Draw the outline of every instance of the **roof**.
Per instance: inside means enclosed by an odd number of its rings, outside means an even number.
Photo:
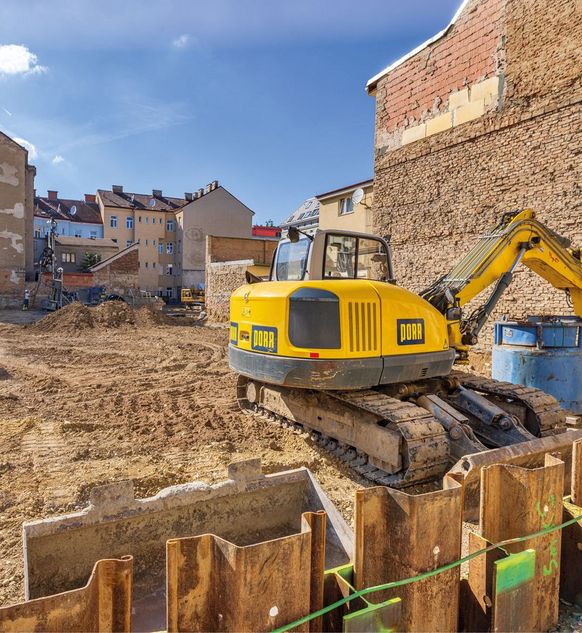
[[[113,247],[118,247],[118,244],[114,240],[105,238],[96,239],[64,236],[56,236],[56,242],[63,246],[83,246],[96,248]]]
[[[187,206],[195,205],[205,199],[206,199],[214,193],[221,190],[237,202],[244,207],[253,215],[256,213],[251,209],[222,185],[219,185],[214,189],[204,194],[198,198],[191,200],[184,200],[182,206],[184,208]]]
[[[320,194],[315,197],[318,199],[323,199],[329,197],[333,197],[343,193],[348,193],[355,190],[359,188],[369,187],[373,185],[374,181],[373,179],[369,179],[364,181],[359,182],[343,187]]]
[[[34,215],[37,217],[59,220],[65,220],[77,222],[97,224],[102,224],[102,219],[99,207],[97,203],[86,202],[83,200],[74,200],[58,198],[56,199],[51,199],[44,197],[35,197],[35,206]],[[72,213],[73,206],[76,210]]]
[[[418,53],[447,34],[450,29],[456,22],[470,0],[462,0],[461,4],[448,25],[443,29],[430,38],[425,41],[409,52],[395,61],[367,81],[366,90],[370,95],[374,91],[379,80],[381,79],[393,70]]]
[[[110,207],[154,211],[175,211],[190,202],[184,198],[179,198],[163,196],[154,196],[151,194],[143,194],[127,192],[115,193],[110,190],[106,190],[98,189],[97,192],[104,206]]]
[[[121,250],[117,253],[101,261],[89,269],[91,273],[92,272],[96,272],[100,270],[114,261],[134,250],[136,250],[139,248],[139,244],[140,243],[136,242]]]
[[[280,224],[284,227],[300,222],[317,223],[319,215],[319,202],[316,197],[311,197],[304,201],[301,206],[294,211],[285,221]]]

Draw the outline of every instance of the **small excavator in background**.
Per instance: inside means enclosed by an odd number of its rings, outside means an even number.
[[[452,369],[454,363],[466,363],[469,352],[520,262],[564,292],[577,315],[582,318],[582,267],[579,250],[571,249],[568,241],[537,221],[532,210],[504,213],[498,225],[484,236],[452,270],[418,295],[395,285],[389,241],[373,235],[321,229],[313,237],[291,228],[288,238],[280,241],[273,259],[269,282],[243,284],[231,297],[229,364],[239,375],[237,398],[242,411],[264,415],[299,432],[308,432],[316,442],[377,484],[401,487],[437,479],[462,456],[558,434],[565,430],[565,414],[553,397],[537,389],[500,382]],[[494,290],[483,304],[465,315],[467,303],[492,285]]]

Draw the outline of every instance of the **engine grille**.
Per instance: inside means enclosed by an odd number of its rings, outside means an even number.
[[[378,329],[379,311],[377,303],[371,302],[348,302],[348,314],[349,346],[350,352],[356,352],[365,351],[374,352],[378,350]]]

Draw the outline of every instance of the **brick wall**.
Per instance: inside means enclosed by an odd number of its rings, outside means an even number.
[[[219,322],[225,322],[229,320],[230,304],[230,296],[234,290],[245,283],[245,273],[248,267],[253,264],[253,260],[245,260],[236,262],[224,262],[208,263],[206,267],[206,309],[209,319]]]
[[[582,13],[576,13],[574,0],[483,0],[469,3],[465,11],[474,16],[489,14],[499,16],[494,28],[504,41],[503,50],[495,49],[496,60],[505,59],[505,96],[494,109],[469,122],[400,147],[377,147],[375,157],[375,193],[373,213],[373,228],[380,234],[390,233],[393,238],[396,277],[401,284],[417,292],[448,270],[466,253],[481,233],[494,226],[503,211],[532,206],[540,219],[578,245],[582,245],[582,214],[580,204],[580,147],[582,143],[580,96],[580,72],[574,52],[576,45],[582,38]],[[526,269],[520,269],[492,318],[505,314],[514,317],[539,313],[570,313],[563,293],[556,291]],[[460,40],[473,45],[476,60],[482,60],[481,39],[462,36],[471,19],[461,17],[454,28],[439,41],[442,52],[450,41],[454,49]],[[377,139],[386,125],[386,96],[392,78],[390,73],[379,81],[377,93]],[[482,338],[487,345],[491,342],[492,320]],[[436,97],[441,89],[435,86],[433,93]],[[459,88],[454,81],[450,88]]]
[[[215,236],[208,236],[206,239],[206,262],[220,262],[253,259],[255,264],[270,264],[278,242],[273,240],[238,238]]]
[[[136,290],[139,286],[139,252],[137,248],[133,248],[132,250],[114,259],[108,264],[93,273],[94,285],[104,285],[111,293],[124,294],[130,289]]]

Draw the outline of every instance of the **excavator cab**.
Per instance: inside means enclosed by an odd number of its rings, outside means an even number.
[[[342,279],[355,279],[394,282],[391,251],[388,239],[362,233],[333,230],[318,230],[313,237],[291,226],[288,238],[280,241],[273,259],[270,277],[270,281],[292,281]]]

